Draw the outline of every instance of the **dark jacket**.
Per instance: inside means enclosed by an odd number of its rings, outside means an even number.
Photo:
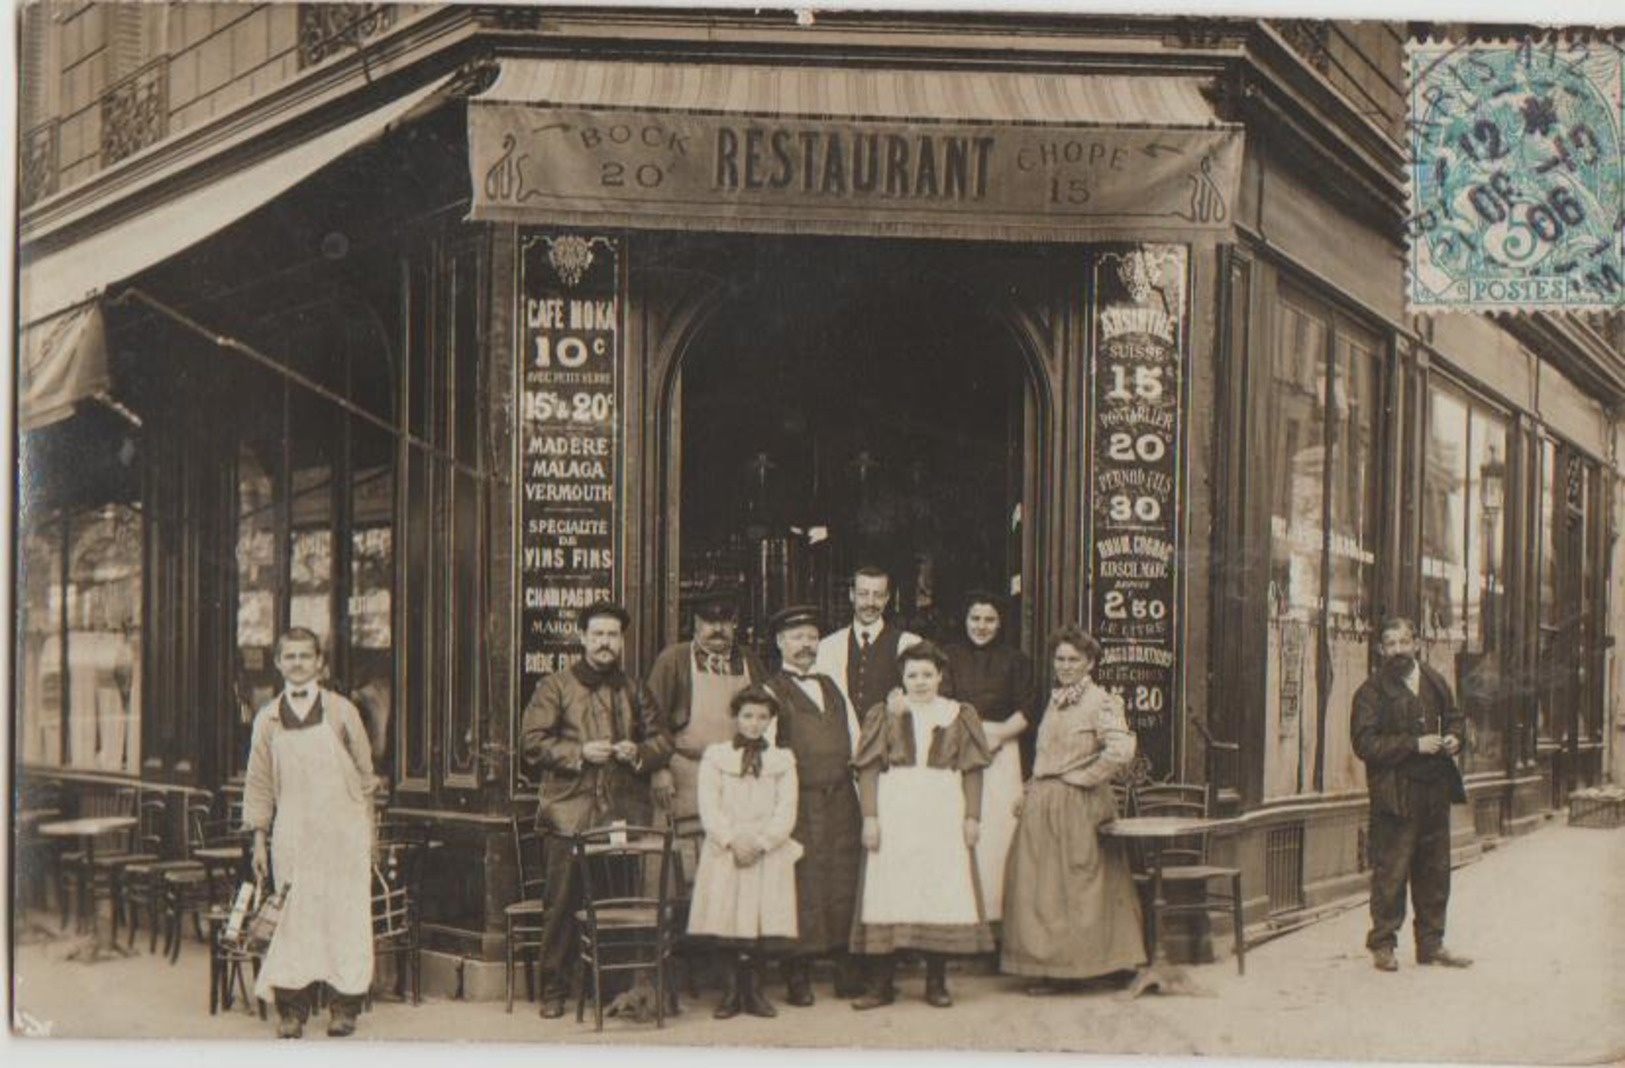
[[[1409,815],[1408,798],[1415,762],[1438,761],[1444,767],[1452,802],[1466,802],[1465,787],[1455,760],[1447,754],[1422,755],[1415,742],[1425,732],[1422,727],[1425,711],[1421,696],[1412,692],[1404,679],[1382,669],[1368,677],[1354,695],[1351,723],[1351,737],[1354,750],[1366,767],[1372,811],[1399,816]],[[1427,664],[1420,664],[1421,686],[1430,689],[1441,711],[1439,732],[1464,742],[1465,720],[1455,704],[1448,682]]]
[[[690,720],[695,666],[692,642],[682,642],[667,647],[656,658],[647,680],[648,687],[666,714],[671,732],[676,735]],[[765,682],[768,672],[756,656],[736,645],[731,656],[734,668],[742,671],[750,684]]]
[[[525,709],[522,722],[522,751],[526,761],[540,766],[537,824],[545,830],[571,835],[605,819],[624,819],[641,824],[650,820],[649,775],[668,764],[674,746],[661,707],[645,687],[628,678],[621,686],[588,686],[576,666],[548,676],[538,683]],[[582,749],[585,742],[631,740],[638,745],[637,763],[630,765],[614,760],[596,766],[583,760]]]

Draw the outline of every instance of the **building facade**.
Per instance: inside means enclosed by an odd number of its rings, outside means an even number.
[[[1471,723],[1458,848],[1535,827],[1577,787],[1620,776],[1621,458],[1625,344],[1619,317],[1412,315],[1404,310],[1403,43],[1414,27],[1230,20],[347,5],[56,4],[25,11],[16,738],[21,773],[89,798],[123,787],[229,797],[243,772],[251,712],[275,691],[272,641],[289,624],[321,635],[332,679],[364,708],[394,815],[427,822],[444,848],[425,888],[432,985],[478,997],[500,982],[502,908],[515,892],[509,821],[534,795],[515,732],[529,689],[570,658],[575,609],[605,594],[630,605],[633,668],[682,635],[692,598],[742,593],[748,641],[780,605],[812,599],[838,623],[852,566],[878,560],[896,576],[898,613],[918,630],[952,636],[963,593],[988,586],[1010,595],[1010,635],[1034,654],[1061,623],[1082,620],[1106,642],[1100,677],[1124,690],[1150,777],[1207,781],[1242,828],[1222,845],[1244,866],[1252,921],[1291,916],[1364,883],[1364,776],[1347,740],[1350,697],[1371,668],[1377,621],[1396,612],[1418,619],[1426,658],[1453,682]]]

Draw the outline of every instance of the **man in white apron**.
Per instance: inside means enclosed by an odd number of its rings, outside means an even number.
[[[257,881],[273,873],[279,885],[288,888],[287,902],[256,981],[256,995],[276,1002],[279,1038],[301,1038],[317,983],[331,987],[329,1035],[340,1037],[353,1033],[359,1008],[374,975],[370,908],[373,774],[368,736],[358,710],[347,698],[317,684],[325,666],[318,637],[306,628],[292,628],[278,640],[276,664],[286,683],[282,692],[255,715],[244,797],[244,824],[254,832],[253,867]]]
[[[676,747],[669,766],[653,774],[651,788],[657,816],[672,825],[686,883],[692,888],[704,835],[698,816],[698,768],[707,746],[732,739],[735,729],[728,705],[735,693],[765,680],[767,672],[757,657],[737,644],[737,604],[730,595],[703,598],[694,608],[693,640],[670,645],[657,656],[647,679],[648,688],[666,714]]]

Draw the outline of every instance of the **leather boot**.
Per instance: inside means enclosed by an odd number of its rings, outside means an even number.
[[[330,1017],[326,1033],[332,1037],[346,1037],[354,1033],[359,1013],[361,1000],[360,996],[334,994],[329,1007]]]
[[[743,1010],[750,1015],[766,1018],[777,1017],[777,1010],[766,997],[760,960],[747,955],[742,955],[740,969],[740,999]]]
[[[539,1015],[545,1019],[556,1019],[564,1016],[569,995],[568,974],[548,974],[544,980]]]
[[[795,1007],[807,1007],[816,1003],[811,981],[811,964],[809,959],[804,957],[787,958],[783,966],[786,980],[787,994],[786,999],[788,1004]]]
[[[855,1010],[864,1011],[889,1005],[894,1002],[896,996],[894,983],[895,959],[892,955],[871,958],[866,968],[868,973],[865,993],[851,1003]]]
[[[278,1039],[297,1039],[302,1037],[304,1025],[309,1015],[309,1001],[307,991],[275,988],[274,993],[275,1008],[278,1016],[277,1035]]]
[[[953,1003],[947,988],[946,975],[946,959],[939,955],[931,954],[926,957],[926,982],[925,1001],[934,1007],[943,1008],[951,1007]]]
[[[724,992],[722,1000],[712,1014],[715,1019],[730,1019],[739,1014],[741,1010],[741,987],[744,969],[743,963],[736,962],[734,966],[725,970],[723,976]]]

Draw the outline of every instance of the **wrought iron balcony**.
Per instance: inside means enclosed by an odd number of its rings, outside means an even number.
[[[380,35],[394,26],[398,19],[397,6],[392,4],[304,3],[298,7],[298,42],[299,64],[301,68],[313,66],[340,52],[360,47],[367,39]]]
[[[153,61],[111,87],[100,99],[100,165],[107,168],[164,138],[168,130],[168,58],[164,57]]]
[[[1330,83],[1360,112],[1398,140],[1403,136],[1405,113],[1403,82],[1403,35],[1391,24],[1375,22],[1347,23],[1307,19],[1271,20],[1271,24],[1291,48]]]

